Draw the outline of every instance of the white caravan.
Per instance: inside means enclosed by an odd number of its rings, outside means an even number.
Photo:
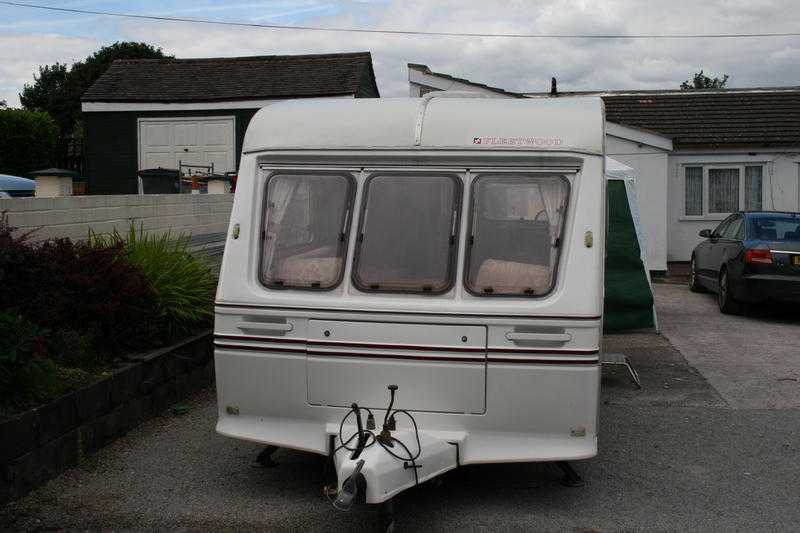
[[[216,302],[215,349],[219,433],[233,438],[332,456],[339,479],[337,507],[347,507],[362,481],[367,503],[383,503],[403,490],[464,464],[588,459],[597,453],[605,230],[604,115],[600,98],[531,100],[478,99],[435,92],[421,99],[298,100],[269,106],[256,113],[246,133]]]

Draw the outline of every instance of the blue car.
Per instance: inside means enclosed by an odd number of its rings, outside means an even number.
[[[739,212],[728,217],[713,230],[705,229],[698,234],[706,239],[698,244],[692,253],[689,286],[693,292],[716,291],[719,308],[723,313],[730,314],[741,312],[746,304],[771,301],[800,304],[800,213],[786,212]]]
[[[10,175],[0,174],[0,198],[27,197],[32,197],[35,193],[35,181],[30,179]]]

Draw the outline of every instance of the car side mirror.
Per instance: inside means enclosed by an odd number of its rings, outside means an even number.
[[[712,230],[708,229],[704,229],[700,231],[698,235],[701,237],[706,238],[710,238],[712,235]]]

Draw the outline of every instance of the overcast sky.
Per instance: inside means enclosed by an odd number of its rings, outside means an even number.
[[[490,38],[416,37],[236,28],[165,22],[125,20],[98,16],[58,13],[0,5],[0,97],[15,107],[23,84],[31,81],[40,64],[81,60],[101,46],[119,40],[145,41],[181,58],[371,50],[381,96],[407,96],[407,62],[423,63],[438,71],[515,91],[547,91],[551,75],[558,77],[560,90],[675,88],[698,69],[730,76],[729,86],[800,85],[800,38],[774,38],[702,40],[558,40]],[[265,23],[487,33],[736,33],[800,31],[800,11],[795,0],[533,0],[481,1],[463,0],[274,0],[149,0],[134,2],[119,0],[29,0],[34,3],[73,8]]]

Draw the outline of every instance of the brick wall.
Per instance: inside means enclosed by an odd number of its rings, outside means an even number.
[[[223,233],[227,230],[234,195],[226,194],[214,195],[166,194],[162,195],[106,195],[51,198],[26,198],[0,199],[0,213],[6,212],[9,224],[18,228],[20,232],[35,231],[31,236],[32,240],[67,237],[76,240],[86,239],[91,228],[95,233],[104,234],[115,230],[125,233],[132,222],[148,231],[159,233],[171,230],[174,234],[181,233],[196,235]]]

